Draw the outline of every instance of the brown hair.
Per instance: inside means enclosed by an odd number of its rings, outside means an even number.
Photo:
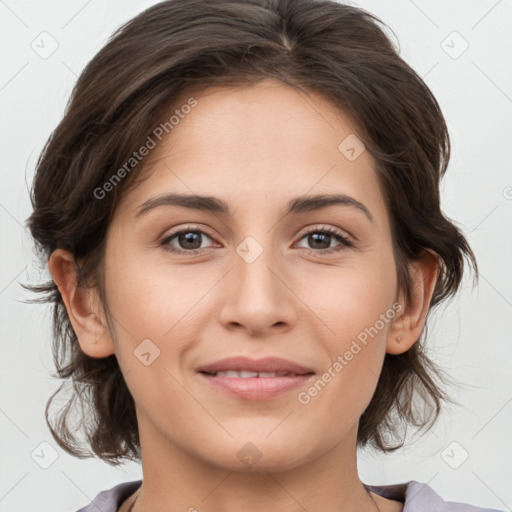
[[[169,0],[154,5],[118,29],[80,74],[63,118],[47,142],[39,158],[31,196],[34,211],[27,222],[42,257],[46,260],[57,247],[73,252],[81,285],[97,286],[107,311],[108,307],[101,274],[107,228],[121,196],[134,184],[145,163],[144,159],[110,188],[108,194],[95,193],[131,158],[185,94],[216,85],[245,86],[271,77],[298,89],[318,93],[352,121],[366,147],[374,157],[390,215],[399,288],[408,295],[411,284],[407,264],[427,248],[437,253],[441,269],[429,310],[456,292],[462,279],[465,256],[470,260],[478,277],[476,259],[461,231],[440,210],[439,184],[449,161],[450,141],[441,109],[428,87],[401,57],[386,34],[384,22],[362,9],[327,0]],[[54,428],[49,421],[49,406],[66,382],[47,401],[46,421],[57,443],[77,458],[97,455],[112,466],[126,460],[140,460],[140,444],[134,404],[114,354],[99,360],[82,353],[57,286],[51,281],[26,287],[45,296],[36,301],[53,303],[53,355],[59,378],[71,379],[74,389]],[[441,371],[427,356],[421,338],[404,354],[387,354],[374,396],[359,420],[358,445],[389,451],[404,445],[388,443],[398,435],[400,425],[431,426],[439,415],[441,400],[450,400],[440,387]],[[82,408],[81,428],[93,453],[83,450],[68,422],[75,399]],[[417,399],[426,407],[420,412]]]

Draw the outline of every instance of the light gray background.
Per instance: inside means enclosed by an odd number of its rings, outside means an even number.
[[[379,15],[397,34],[403,58],[425,79],[446,114],[453,145],[453,155],[443,187],[444,211],[457,221],[467,236],[477,256],[481,271],[480,285],[472,290],[470,278],[456,299],[437,316],[430,329],[430,345],[434,359],[462,384],[450,392],[464,406],[447,410],[434,429],[413,444],[387,457],[361,452],[359,461],[360,475],[364,483],[383,484],[416,480],[430,484],[444,499],[509,510],[512,506],[511,426],[512,422],[511,330],[512,326],[512,215],[511,128],[512,104],[511,37],[512,0],[451,1],[437,0],[364,0],[352,3]],[[0,419],[1,442],[0,511],[74,511],[90,502],[99,492],[121,482],[141,478],[141,467],[131,463],[116,469],[94,459],[82,460],[69,456],[56,445],[44,422],[45,401],[61,382],[49,376],[53,369],[50,345],[50,308],[22,303],[30,295],[18,284],[47,276],[34,257],[31,241],[22,225],[31,212],[28,191],[37,157],[46,139],[59,122],[76,77],[119,25],[155,2],[114,0],[32,1],[0,0],[1,71],[0,76],[1,121],[0,126],[1,183],[0,190],[0,320],[2,352]],[[40,52],[51,49],[51,37],[59,44],[53,55],[42,57],[30,46],[39,45]],[[49,464],[55,450],[56,460]]]

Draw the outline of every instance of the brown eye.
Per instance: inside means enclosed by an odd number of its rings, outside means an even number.
[[[307,237],[307,243],[312,247],[307,247],[305,248],[313,252],[328,253],[338,252],[344,250],[348,247],[353,247],[353,243],[338,230],[331,228],[326,228],[318,229],[318,228],[305,233],[301,238],[301,240]],[[336,239],[341,243],[334,247],[330,247],[331,242]]]
[[[167,251],[177,253],[185,253],[194,254],[198,252],[202,252],[204,248],[201,245],[205,237],[212,240],[210,236],[202,230],[191,228],[187,228],[172,233],[163,239],[160,245]]]

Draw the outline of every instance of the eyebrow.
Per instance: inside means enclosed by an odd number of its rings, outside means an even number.
[[[202,196],[177,193],[171,193],[148,198],[139,208],[135,216],[139,218],[145,215],[155,208],[163,206],[178,206],[196,210],[207,211],[221,214],[230,215],[229,205],[224,200],[211,196]],[[369,210],[364,204],[353,198],[344,194],[324,194],[320,195],[303,195],[289,201],[284,215],[295,214],[319,210],[325,208],[335,205],[340,205],[353,207],[365,214],[368,219],[373,222],[374,218]]]

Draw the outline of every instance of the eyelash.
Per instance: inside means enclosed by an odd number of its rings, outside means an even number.
[[[333,228],[313,228],[313,229],[305,233],[301,236],[300,240],[309,235],[314,233],[318,233],[332,235],[341,242],[339,245],[333,248],[316,250],[314,249],[304,249],[307,251],[314,254],[327,255],[343,251],[344,250],[353,247],[354,245],[347,237],[343,235],[337,230]],[[204,249],[184,250],[172,248],[169,246],[171,240],[181,234],[193,232],[194,233],[200,233],[205,235],[209,238],[214,239],[208,233],[200,229],[191,226],[172,233],[165,237],[160,244],[166,251],[177,254],[184,254],[195,255],[204,252]]]

